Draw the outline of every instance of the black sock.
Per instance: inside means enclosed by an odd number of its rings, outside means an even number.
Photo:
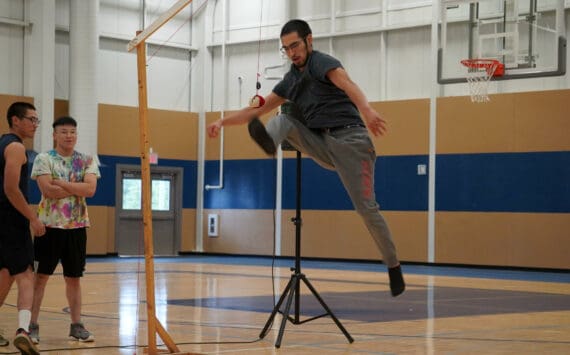
[[[395,297],[399,295],[404,292],[405,288],[405,284],[402,273],[400,265],[398,265],[398,266],[390,268],[388,268],[389,277],[390,281],[390,287],[392,296]]]

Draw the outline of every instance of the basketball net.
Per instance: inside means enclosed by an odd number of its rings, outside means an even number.
[[[467,73],[466,77],[468,84],[470,93],[471,101],[475,103],[482,103],[490,101],[488,94],[488,88],[491,78],[495,76],[502,76],[504,72],[504,65],[497,60],[491,59],[467,59],[460,62],[467,67]]]

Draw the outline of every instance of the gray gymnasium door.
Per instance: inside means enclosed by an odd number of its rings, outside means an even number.
[[[177,255],[180,249],[180,237],[182,186],[182,168],[157,167],[151,166],[151,196],[154,255],[162,256]],[[142,213],[142,195],[141,172],[140,166],[128,165],[117,165],[115,222],[115,230],[116,250],[120,256],[133,256],[144,255],[144,231]]]

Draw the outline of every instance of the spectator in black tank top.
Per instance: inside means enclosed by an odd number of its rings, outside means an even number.
[[[13,282],[16,282],[18,290],[18,326],[13,343],[23,354],[39,354],[38,350],[29,337],[29,327],[34,290],[33,257],[33,246],[30,231],[30,227],[35,236],[41,236],[45,234],[45,227],[28,203],[27,192],[27,184],[29,177],[26,150],[22,140],[33,138],[40,122],[35,107],[31,104],[24,102],[16,102],[11,105],[7,113],[9,133],[0,136],[0,227],[0,282],[0,305],[3,304]],[[4,338],[3,345],[9,345]]]

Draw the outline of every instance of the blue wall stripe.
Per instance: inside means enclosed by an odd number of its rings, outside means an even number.
[[[223,189],[204,190],[204,208],[209,209],[275,209],[275,201],[276,159],[256,159],[254,160],[224,160],[224,174]],[[207,161],[205,164],[205,185],[219,185],[219,161]]]
[[[224,189],[205,191],[204,208],[209,209],[275,209],[276,173],[276,159],[256,159],[254,160],[224,160]],[[427,210],[427,176],[416,176],[417,164],[427,164],[427,156],[405,156],[403,157],[381,157],[377,160],[375,177],[377,198],[383,209],[394,210]],[[309,158],[302,158],[302,208],[312,210],[352,210],[353,206],[336,173],[322,168]],[[282,207],[286,209],[294,209],[296,200],[296,158],[283,160],[283,188]],[[208,161],[206,165],[206,183],[212,185],[218,184],[218,161]]]
[[[528,153],[445,154],[437,156],[436,193],[436,211],[494,212],[570,213],[570,152],[532,152]],[[272,209],[274,202],[275,180],[275,160],[245,160],[226,162],[224,173],[226,187],[205,200],[205,208],[233,208]],[[429,158],[425,155],[381,157],[377,158],[375,179],[377,199],[383,210],[404,211],[427,211],[428,197],[428,175],[417,176],[417,164],[427,164]],[[302,158],[302,208],[312,210],[353,210],[352,205],[335,172],[321,168],[309,158]],[[283,209],[295,209],[295,159],[284,159]],[[206,170],[216,167],[208,176],[217,183],[217,162],[206,166]]]
[[[376,199],[383,210],[422,211],[427,209],[427,175],[417,176],[417,164],[427,164],[427,156],[390,156],[388,157],[378,157],[375,168],[375,185]],[[302,208],[310,210],[353,210],[353,205],[336,172],[324,169],[318,165],[310,158],[303,158],[301,170],[302,182]],[[296,159],[285,159],[284,163],[283,198],[283,209],[295,209],[296,173]]]
[[[570,213],[570,151],[562,152],[504,153],[474,154],[460,154],[438,155],[436,162],[436,209],[442,211],[522,212]]]
[[[436,211],[557,213],[570,213],[570,151],[557,152],[461,154],[439,154],[436,159]],[[254,159],[250,160],[224,160],[224,189],[204,191],[204,207],[208,209],[273,209],[275,205],[276,159]],[[376,196],[383,210],[402,211],[427,211],[428,175],[417,176],[417,164],[427,164],[428,158],[425,154],[403,156],[382,156],[377,159],[375,172]],[[353,210],[352,205],[336,173],[322,168],[305,156],[302,160],[302,208],[312,210]],[[115,206],[115,177],[117,164],[140,165],[140,158],[111,156],[100,156],[102,177],[99,182],[96,195],[88,201],[89,205]],[[197,163],[192,161],[161,159],[158,166],[182,167],[184,171],[183,184],[183,208],[196,209]],[[296,158],[290,158],[283,161],[283,209],[295,209],[295,190]],[[205,166],[205,184],[218,185],[219,161],[206,161]],[[30,203],[38,203],[40,196],[36,182],[30,182]]]

